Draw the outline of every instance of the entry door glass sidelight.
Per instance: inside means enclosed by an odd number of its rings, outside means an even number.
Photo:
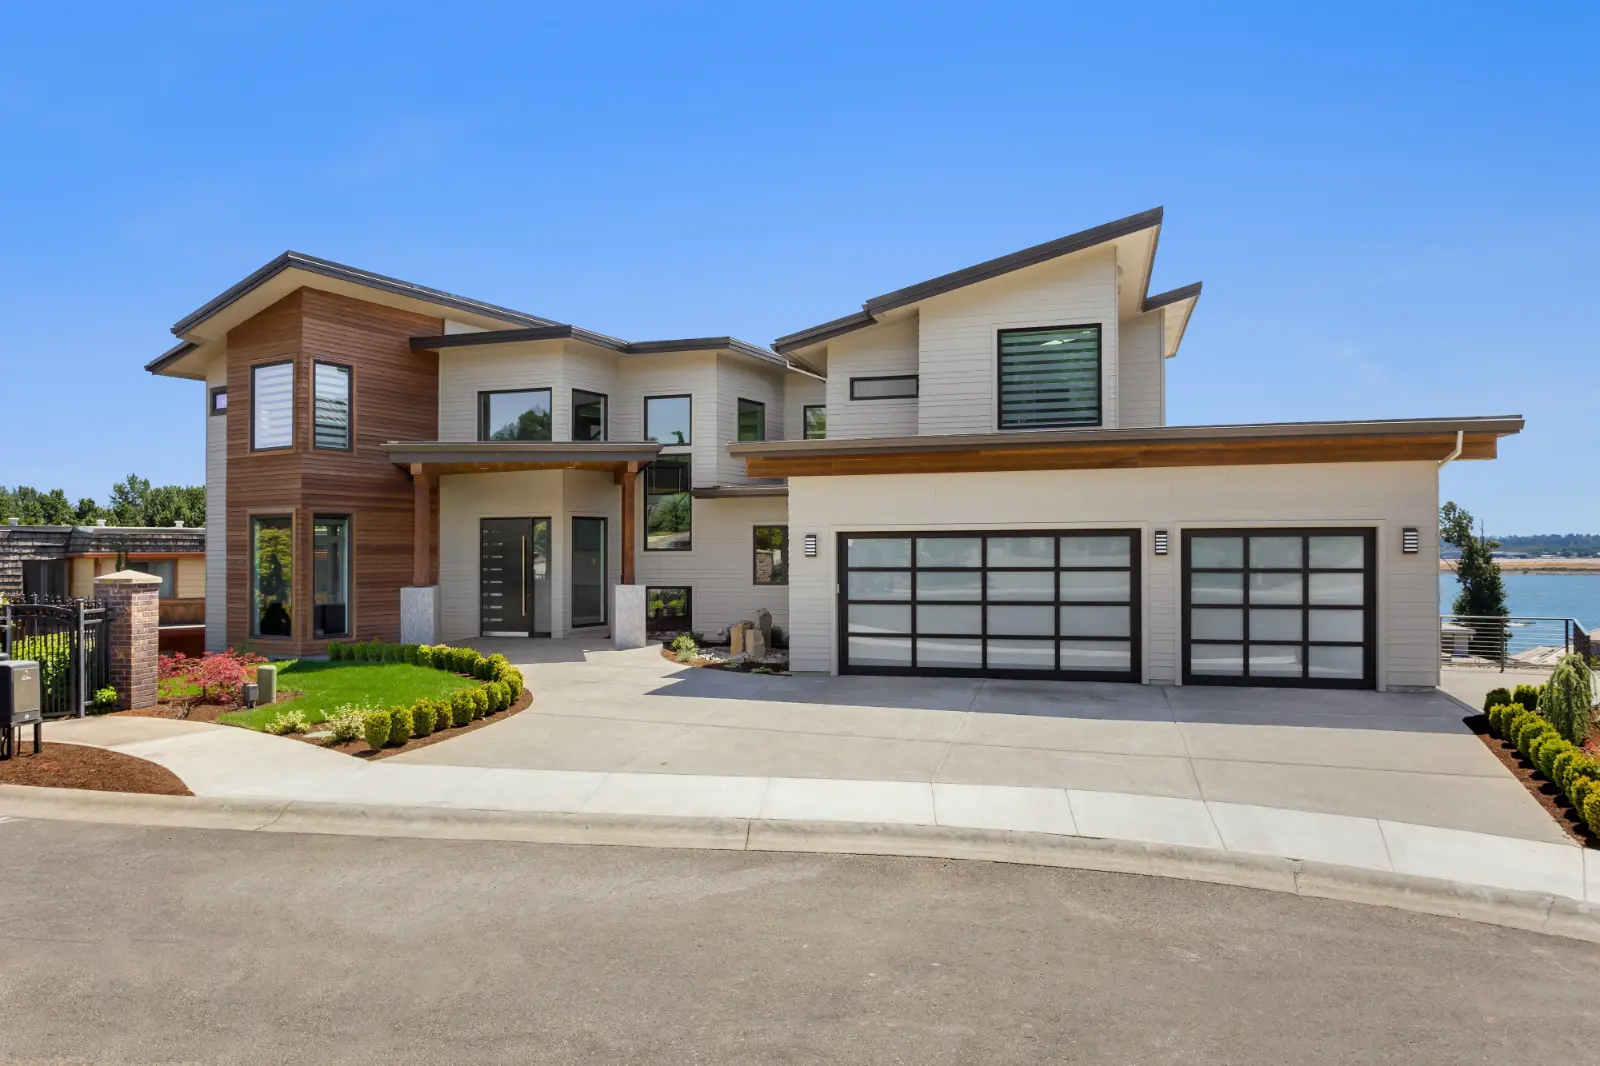
[[[592,517],[572,517],[571,569],[572,596],[571,607],[571,624],[575,627],[604,625],[606,621],[606,519]]]

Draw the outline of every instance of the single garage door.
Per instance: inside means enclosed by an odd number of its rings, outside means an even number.
[[[1183,537],[1185,683],[1346,688],[1372,688],[1375,684],[1375,610],[1374,537],[1373,530],[1329,529],[1186,530]]]
[[[1011,532],[841,533],[838,556],[843,562],[839,594],[842,673],[1025,677],[1139,681],[1139,535],[1137,530],[1033,531]]]

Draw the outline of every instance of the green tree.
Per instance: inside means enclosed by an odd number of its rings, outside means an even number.
[[[205,490],[199,486],[151,486],[147,479],[130,476],[112,487],[109,507],[102,507],[91,497],[82,497],[74,505],[60,488],[43,492],[33,487],[21,485],[9,489],[0,484],[0,522],[14,517],[23,525],[89,525],[103,519],[114,525],[141,526],[172,526],[179,520],[191,528],[205,525]]]
[[[1473,516],[1451,500],[1441,507],[1439,514],[1441,540],[1461,550],[1462,554],[1455,571],[1461,588],[1452,608],[1453,614],[1502,617],[1509,615],[1505,590],[1500,568],[1491,555],[1500,543],[1473,532]]]

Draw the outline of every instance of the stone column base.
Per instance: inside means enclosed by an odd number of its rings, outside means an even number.
[[[440,642],[441,608],[439,586],[407,586],[400,589],[400,639],[402,643],[415,644],[436,644]]]
[[[614,599],[611,626],[614,649],[621,650],[640,648],[646,646],[646,587],[641,585],[625,585],[619,584],[614,587]]]

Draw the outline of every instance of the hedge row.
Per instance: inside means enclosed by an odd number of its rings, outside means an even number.
[[[1555,784],[1594,833],[1600,836],[1600,762],[1561,736],[1554,726],[1540,714],[1517,702],[1506,702],[1489,706],[1487,713],[1491,734],[1510,743],[1549,781]]]
[[[399,644],[373,641],[329,644],[329,660],[407,663],[472,677],[482,683],[438,699],[420,698],[413,705],[366,711],[363,720],[365,740],[374,748],[403,744],[412,737],[424,737],[448,728],[466,726],[475,720],[505,710],[518,701],[524,686],[523,675],[500,653],[485,657],[475,649],[436,645]]]

